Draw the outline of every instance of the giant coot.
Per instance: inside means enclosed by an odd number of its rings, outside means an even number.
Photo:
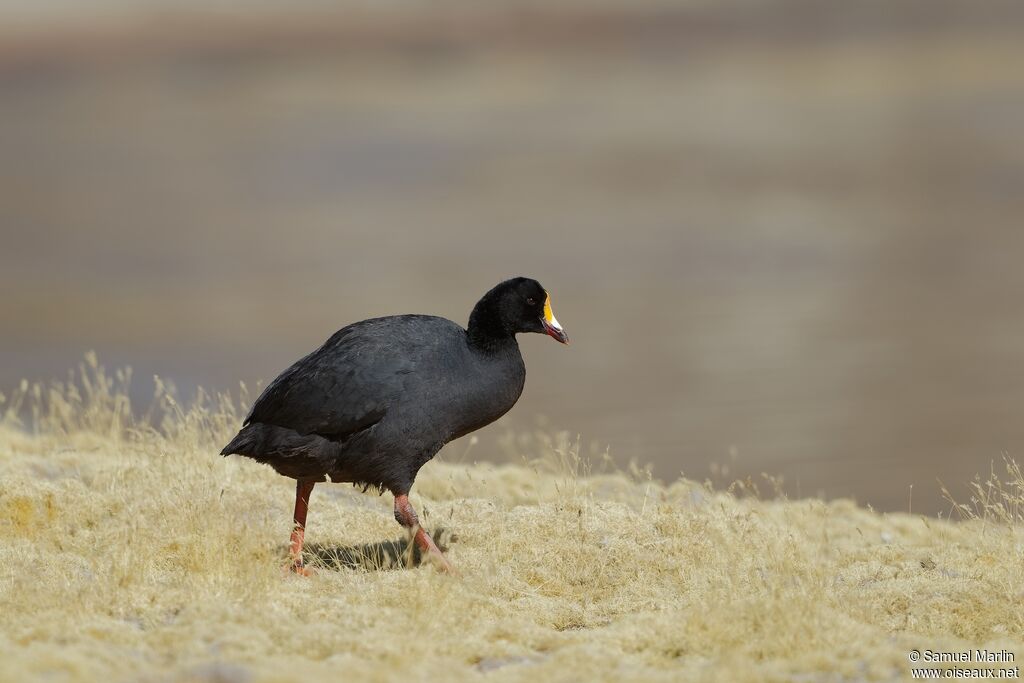
[[[521,332],[545,333],[565,344],[569,340],[552,313],[549,295],[536,280],[519,277],[498,284],[481,298],[470,314],[467,330],[445,318],[422,315],[401,315],[364,320],[340,329],[315,351],[295,363],[268,385],[254,404],[241,430],[221,452],[248,456],[297,481],[293,531],[290,546],[290,568],[303,575],[302,548],[309,497],[316,481],[348,482],[389,491],[395,495],[394,513],[397,521],[409,531],[419,549],[449,571],[452,567],[420,524],[408,496],[419,469],[437,453],[444,444],[491,423],[512,408],[524,388],[525,368],[515,335]]]

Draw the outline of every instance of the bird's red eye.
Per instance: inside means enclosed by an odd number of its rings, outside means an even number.
[[[536,305],[536,301],[533,297],[528,297],[526,301],[528,305],[532,306]]]

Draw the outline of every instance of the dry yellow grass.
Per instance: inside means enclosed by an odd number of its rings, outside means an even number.
[[[564,680],[903,680],[909,677],[909,650],[1007,649],[1024,655],[1024,567],[1018,481],[984,492],[981,515],[956,522],[898,514],[879,514],[845,501],[740,498],[682,479],[667,486],[625,473],[587,475],[566,440],[537,441],[537,461],[519,466],[433,462],[423,469],[413,495],[431,527],[444,526],[458,535],[448,551],[462,574],[448,577],[426,567],[383,570],[322,567],[313,579],[282,575],[293,490],[291,482],[252,462],[215,455],[239,417],[229,401],[217,400],[183,411],[162,395],[155,428],[133,425],[117,385],[89,365],[76,385],[47,390],[26,387],[5,399],[6,421],[0,432],[0,681],[166,681],[419,680],[559,681]],[[308,539],[327,551],[398,539],[389,499],[335,484],[314,490]]]

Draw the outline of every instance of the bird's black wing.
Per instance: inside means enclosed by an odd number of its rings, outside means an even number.
[[[416,353],[410,354],[402,336],[386,318],[363,321],[339,330],[320,348],[295,363],[269,384],[256,401],[244,424],[263,423],[291,429],[301,434],[316,434],[332,440],[339,440],[367,428],[380,421],[402,394],[404,377],[415,370]]]

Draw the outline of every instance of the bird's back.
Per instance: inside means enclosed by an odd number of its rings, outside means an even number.
[[[341,438],[379,420],[388,408],[399,400],[408,375],[430,369],[430,356],[442,356],[458,346],[465,332],[453,322],[435,316],[403,315],[365,320],[345,327],[334,334],[318,349],[296,362],[269,384],[254,404],[245,423],[261,422],[289,428],[303,434],[316,433],[330,437]]]
[[[446,442],[489,423],[512,407],[522,390],[525,372],[517,346],[494,358],[483,358],[468,346],[465,329],[453,322],[436,316],[404,315],[364,320],[337,331],[320,348],[296,362],[268,385],[254,404],[242,430],[223,452],[243,454],[269,464],[286,476],[323,480],[324,475],[391,488],[391,479],[408,478]]]

